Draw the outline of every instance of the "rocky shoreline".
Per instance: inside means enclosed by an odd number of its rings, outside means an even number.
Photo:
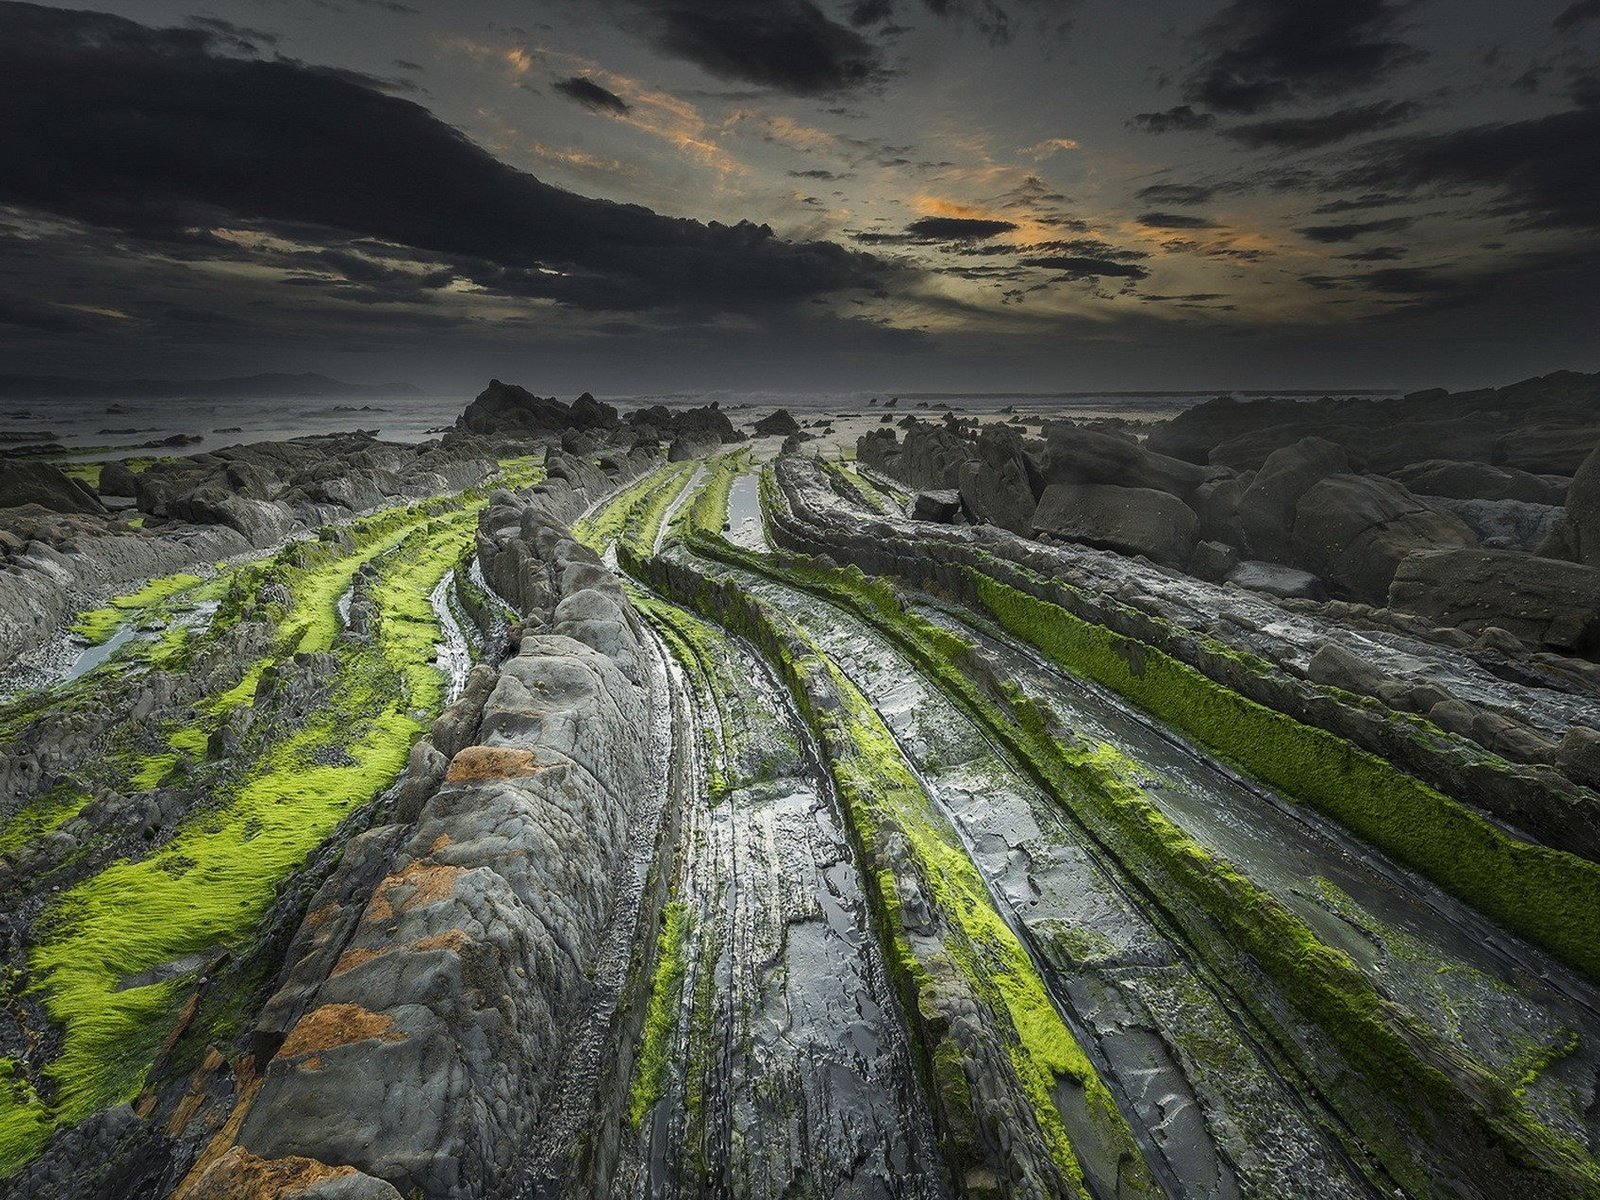
[[[1600,600],[1593,600],[1600,378],[1560,375],[1500,390],[1379,402],[1212,402],[1136,437],[1112,425],[862,417],[855,461],[811,457],[802,427],[782,411],[740,429],[720,407],[619,411],[586,395],[569,404],[494,381],[438,442],[403,447],[360,434],[237,447],[79,478],[33,462],[0,506],[0,657],[25,684],[27,663],[84,643],[104,661],[51,674],[0,708],[0,1195],[334,1198],[787,1195],[797,1186],[890,1197],[1595,1194],[1600,1066]]]

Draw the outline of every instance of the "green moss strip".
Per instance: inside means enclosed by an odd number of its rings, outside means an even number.
[[[672,1037],[677,1026],[687,968],[686,947],[691,925],[685,906],[676,900],[665,907],[645,1024],[629,1102],[630,1121],[637,1128],[648,1111],[664,1094],[668,1071]]]
[[[1497,1175],[1508,1188],[1552,1195],[1600,1195],[1600,1168],[1574,1141],[1539,1122],[1504,1081],[1438,1043],[1409,1013],[1383,998],[1348,955],[1324,945],[1298,917],[1227,862],[1209,853],[1171,821],[1137,784],[1138,767],[1108,745],[1078,749],[1058,739],[1051,715],[1011,685],[979,685],[967,642],[905,609],[893,587],[851,568],[823,570],[799,561],[783,564],[742,552],[724,542],[705,542],[696,548],[832,600],[867,620],[908,653],[960,704],[990,730],[1144,886],[1146,896],[1203,948],[1210,936],[1196,917],[1206,913],[1227,936],[1228,944],[1253,956],[1302,1014],[1326,1031],[1359,1075],[1358,1087],[1335,1081],[1329,1098],[1396,1180],[1424,1195],[1430,1191],[1430,1167],[1420,1163],[1392,1120],[1402,1114],[1416,1137],[1453,1161],[1476,1160],[1485,1179]],[[1236,993],[1270,1029],[1276,1020],[1245,980]],[[1071,617],[1058,609],[1028,627],[1043,638]],[[1280,1037],[1279,1042],[1311,1079],[1317,1068]],[[1140,655],[1145,673],[1157,652],[1136,642]],[[1383,1110],[1362,1102],[1364,1090],[1383,1099]]]
[[[892,970],[914,1029],[952,1163],[958,1172],[986,1167],[958,1047],[939,1026],[933,998],[953,975],[993,1012],[997,1030],[1008,1031],[1006,1053],[1066,1195],[1088,1195],[1079,1149],[1120,1177],[1127,1196],[1159,1195],[1126,1123],[1107,1088],[1055,1008],[1025,948],[995,907],[983,880],[948,821],[941,816],[900,753],[887,727],[858,690],[800,629],[755,598],[702,581],[692,586],[659,559],[646,562],[625,552],[624,567],[704,614],[749,634],[773,660],[823,748],[864,866],[863,874]],[[901,916],[901,885],[880,850],[892,834],[905,838],[911,849],[917,885],[942,915],[952,934],[938,951],[918,953]],[[1082,1091],[1095,1144],[1075,1148],[1056,1098],[1063,1085]]]
[[[1400,862],[1419,871],[1505,926],[1594,978],[1600,977],[1600,865],[1571,854],[1518,840],[1462,804],[1343,739],[1246,698],[1153,647],[1078,618],[1064,609],[967,567],[972,586],[983,607],[1005,630],[1040,649],[1059,667],[1103,685],[1290,798],[1319,809]]]
[[[175,596],[202,583],[198,576],[187,573],[177,573],[152,580],[136,591],[113,598],[107,607],[80,613],[72,629],[92,646],[102,644],[127,622],[138,618]]]

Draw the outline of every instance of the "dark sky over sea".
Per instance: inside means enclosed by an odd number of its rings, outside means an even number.
[[[493,374],[544,392],[1180,389],[1471,386],[1600,363],[1600,0],[1340,0],[318,0],[101,0],[97,11],[0,2],[0,357],[10,372],[175,378],[302,370],[467,396]]]

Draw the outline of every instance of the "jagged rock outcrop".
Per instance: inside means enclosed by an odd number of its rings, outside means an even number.
[[[595,429],[614,428],[619,422],[617,411],[610,406],[602,404],[586,392],[570,406],[555,398],[539,397],[518,386],[492,379],[487,388],[472,401],[457,420],[458,428],[475,434],[507,436],[536,436],[562,432],[568,429]]]
[[[682,439],[686,448],[692,444],[709,449],[746,440],[745,435],[735,429],[730,419],[717,402],[705,406],[686,408],[672,408],[662,405],[655,405],[629,412],[625,420],[640,438],[670,443]]]
[[[993,425],[983,428],[976,441],[977,458],[961,463],[957,480],[959,493],[967,508],[978,518],[1022,534],[1030,532],[1042,485],[1025,455],[1021,436],[1014,428]]]
[[[48,463],[0,459],[0,509],[36,504],[52,511],[66,513],[103,513],[105,509],[94,490]]]
[[[755,423],[752,431],[759,436],[788,436],[800,431],[800,425],[786,409],[781,408]]]
[[[558,1059],[586,990],[590,965],[609,914],[631,818],[651,779],[650,676],[637,621],[616,580],[593,553],[573,540],[545,498],[524,502],[499,492],[481,520],[486,576],[502,579],[513,565],[529,579],[513,593],[532,631],[492,681],[483,667],[412,758],[420,769],[441,780],[406,827],[371,831],[351,843],[338,870],[317,895],[296,943],[296,964],[257,1027],[261,1082],[235,1115],[232,1145],[219,1141],[178,1194],[183,1200],[240,1193],[259,1172],[301,1163],[336,1164],[351,1195],[504,1196],[515,1190],[514,1164],[549,1103]]]
[[[1325,398],[1315,401],[1276,399],[1238,401],[1225,396],[1188,409],[1152,432],[1146,448],[1195,463],[1221,463],[1241,469],[1259,465],[1270,451],[1306,436],[1321,436],[1341,444],[1369,470],[1388,474],[1434,458],[1481,463],[1539,474],[1571,475],[1600,439],[1600,375],[1562,371],[1503,387],[1450,393],[1438,388],[1397,399]]]

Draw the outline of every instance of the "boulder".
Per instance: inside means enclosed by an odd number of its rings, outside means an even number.
[[[1481,549],[1415,551],[1400,561],[1387,597],[1390,607],[1416,614],[1433,625],[1455,627],[1476,635],[1491,626],[1508,631],[1525,644],[1593,658],[1600,654],[1600,568],[1506,551]]]
[[[1415,494],[1463,500],[1511,500],[1546,505],[1561,505],[1566,501],[1567,481],[1558,478],[1538,475],[1516,468],[1483,463],[1431,459],[1409,465],[1390,474]]]
[[[1349,458],[1341,446],[1322,438],[1308,437],[1271,453],[1239,500],[1238,516],[1250,549],[1260,557],[1281,561],[1291,557],[1290,540],[1299,500],[1309,489],[1326,476],[1349,471]]]
[[[800,425],[786,409],[781,408],[756,423],[752,429],[757,436],[787,436],[799,431]]]
[[[132,497],[137,496],[137,484],[136,475],[120,462],[108,462],[103,465],[99,480],[98,491],[101,496]]]
[[[1191,554],[1198,538],[1198,517],[1180,500],[1166,491],[1101,484],[1056,483],[1045,487],[1033,519],[1035,532],[1125,554],[1146,556],[1150,560],[1182,568]]]
[[[1248,560],[1239,563],[1226,577],[1226,581],[1239,587],[1286,599],[1303,599],[1317,601],[1326,600],[1326,588],[1322,581],[1308,572],[1287,565],[1255,560]]]
[[[931,489],[918,492],[915,497],[912,509],[913,519],[947,524],[955,521],[961,512],[961,495],[955,489]]]
[[[1163,491],[1188,501],[1210,474],[1206,468],[1145,450],[1131,439],[1058,421],[1045,427],[1045,451],[1039,471],[1045,484],[1068,483],[1098,483]]]
[[[1248,543],[1239,513],[1243,496],[1255,477],[1254,471],[1241,475],[1231,475],[1206,481],[1196,488],[1191,504],[1200,519],[1201,537],[1237,547],[1245,547]]]
[[[1189,572],[1197,577],[1213,582],[1223,582],[1239,563],[1238,551],[1232,546],[1215,540],[1203,540],[1197,543],[1189,565]]]
[[[486,389],[469,404],[457,421],[458,427],[474,433],[489,435],[534,435],[561,431],[573,424],[571,408],[556,399],[538,397],[518,386],[492,379]]]
[[[95,492],[82,482],[67,475],[56,467],[43,462],[5,461],[0,473],[0,508],[12,508],[35,504],[52,511],[66,513],[103,513],[105,509]]]
[[[1516,500],[1455,499],[1435,496],[1418,496],[1431,508],[1452,513],[1463,521],[1483,544],[1490,548],[1535,551],[1549,539],[1563,513],[1561,507]]]
[[[1382,604],[1399,561],[1413,550],[1471,547],[1477,543],[1472,531],[1455,514],[1429,509],[1397,483],[1381,477],[1336,474],[1327,476],[1305,491],[1296,505],[1296,518],[1291,536],[1292,560],[1367,602]]]
[[[1567,515],[1566,533],[1572,547],[1576,561],[1592,567],[1600,567],[1600,445],[1597,445],[1583,461],[1573,479],[1566,501]]]

